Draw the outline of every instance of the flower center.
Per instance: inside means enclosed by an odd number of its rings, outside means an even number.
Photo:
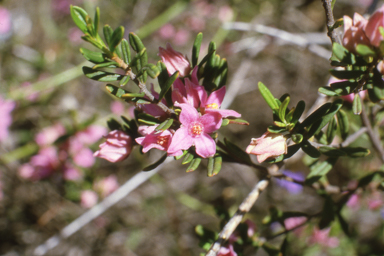
[[[203,133],[204,129],[203,125],[199,122],[193,122],[189,127],[189,134],[193,135],[194,136],[201,135]]]
[[[156,143],[161,146],[165,147],[168,143],[169,139],[169,136],[159,136],[157,137],[157,141]]]
[[[206,105],[206,109],[218,109],[219,107],[217,103],[213,103]]]

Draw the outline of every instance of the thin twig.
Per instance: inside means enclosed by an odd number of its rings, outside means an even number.
[[[115,204],[125,197],[139,186],[150,178],[160,170],[165,163],[169,162],[173,158],[168,158],[165,162],[153,170],[149,172],[140,172],[134,176],[130,179],[123,185],[117,190],[107,197],[101,202],[93,207],[61,230],[60,233],[55,235],[50,238],[44,243],[35,248],[34,254],[39,256],[44,255],[50,250],[57,246],[62,241],[60,240],[66,239],[75,233],[87,224],[103,213]]]
[[[206,254],[206,256],[216,256],[218,253],[223,243],[228,240],[230,236],[234,231],[241,221],[245,214],[248,213],[256,201],[259,197],[260,193],[268,186],[269,182],[269,177],[265,177],[258,182],[253,189],[244,200],[239,207],[237,211],[224,227],[220,233],[218,238]]]
[[[258,33],[268,35],[305,48],[319,56],[328,60],[331,56],[331,52],[324,48],[318,45],[313,43],[306,38],[300,35],[290,33],[286,31],[271,27],[266,26],[259,24],[253,24],[242,22],[228,22],[223,24],[223,28],[228,29],[244,31],[254,31]]]
[[[327,29],[328,33],[327,34],[330,38],[333,44],[334,42],[341,44],[341,38],[340,36],[334,28],[335,22],[332,7],[332,0],[321,0],[323,4],[324,9],[325,9],[327,25]]]
[[[373,130],[369,119],[367,115],[366,110],[362,101],[362,108],[361,117],[363,124],[367,129],[367,133],[374,148],[377,152],[382,163],[384,163],[384,150],[380,139],[377,135]]]

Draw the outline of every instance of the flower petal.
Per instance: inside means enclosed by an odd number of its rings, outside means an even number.
[[[179,117],[180,122],[184,125],[187,126],[191,123],[195,121],[199,118],[199,114],[197,110],[195,108],[188,104],[183,104],[175,103],[175,106],[180,107],[182,110]]]
[[[216,152],[216,144],[215,142],[208,134],[204,133],[197,137],[195,137],[194,142],[197,154],[204,158],[208,158],[213,156]]]
[[[215,112],[211,112],[207,113],[201,117],[200,116],[199,122],[201,122],[204,126],[204,132],[207,133],[211,133],[217,130],[221,127],[222,120],[222,116],[219,113]]]
[[[208,98],[205,105],[207,105],[211,104],[216,103],[218,107],[220,107],[225,95],[226,91],[226,89],[224,85],[223,87],[218,90],[212,92]]]
[[[193,144],[193,140],[192,136],[189,135],[187,127],[180,127],[175,133],[172,138],[171,144],[169,146],[167,151],[169,154],[173,154],[181,150],[186,150],[190,148]]]

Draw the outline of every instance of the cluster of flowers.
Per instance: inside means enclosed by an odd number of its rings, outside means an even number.
[[[53,174],[57,174],[61,176],[66,180],[78,180],[82,178],[82,173],[81,168],[88,168],[94,165],[95,160],[93,156],[93,152],[88,147],[98,141],[107,132],[105,127],[92,125],[83,130],[76,133],[59,146],[53,145],[57,139],[66,134],[66,130],[64,126],[60,124],[56,124],[46,128],[35,136],[35,141],[40,147],[39,152],[35,156],[31,157],[30,162],[21,166],[19,170],[19,175],[24,178],[36,181],[52,176]]]
[[[169,129],[156,131],[157,125],[149,126],[144,125],[139,127],[138,132],[143,136],[134,138],[119,130],[115,130],[109,133],[106,137],[106,142],[100,145],[100,149],[94,155],[105,159],[112,162],[120,161],[124,159],[129,155],[134,144],[133,140],[144,148],[141,150],[145,153],[154,148],[167,152],[167,156],[178,156],[183,154],[183,150],[187,150],[194,145],[197,154],[203,158],[208,158],[214,156],[216,152],[216,143],[211,135],[218,130],[221,126],[223,118],[232,117],[239,118],[240,114],[232,110],[227,110],[219,109],[224,98],[226,91],[225,86],[208,94],[204,87],[199,84],[198,73],[198,65],[192,69],[189,60],[182,54],[174,50],[169,43],[166,49],[160,47],[159,51],[159,55],[166,66],[169,76],[179,71],[179,76],[172,86],[172,98],[173,106],[181,109],[178,119],[174,120],[173,124]],[[153,116],[161,120],[171,117],[156,104],[138,104],[136,107],[145,113]],[[152,89],[152,93],[156,98],[159,95]],[[167,105],[166,101],[162,100],[163,104]]]

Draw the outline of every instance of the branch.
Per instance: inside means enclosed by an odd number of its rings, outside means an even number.
[[[234,231],[241,221],[244,216],[252,207],[256,201],[259,197],[260,193],[268,186],[270,177],[264,177],[257,183],[253,189],[244,200],[239,207],[235,214],[228,222],[224,227],[220,233],[219,237],[206,254],[206,256],[216,256],[218,253],[223,243],[228,240],[230,236]]]
[[[341,38],[339,34],[334,28],[335,22],[332,7],[332,0],[321,0],[326,13],[327,29],[328,33],[327,34],[330,38],[333,44],[334,42],[341,44]]]
[[[75,233],[87,224],[103,213],[115,204],[125,197],[139,186],[150,178],[160,170],[165,163],[169,162],[172,159],[170,158],[153,170],[149,172],[140,172],[134,176],[130,179],[123,185],[117,190],[107,197],[101,202],[93,207],[89,210],[83,214],[71,223],[62,229],[60,233],[55,235],[50,238],[44,243],[35,248],[34,255],[42,256],[46,254],[50,250],[56,247],[62,241],[60,240],[66,239]]]

